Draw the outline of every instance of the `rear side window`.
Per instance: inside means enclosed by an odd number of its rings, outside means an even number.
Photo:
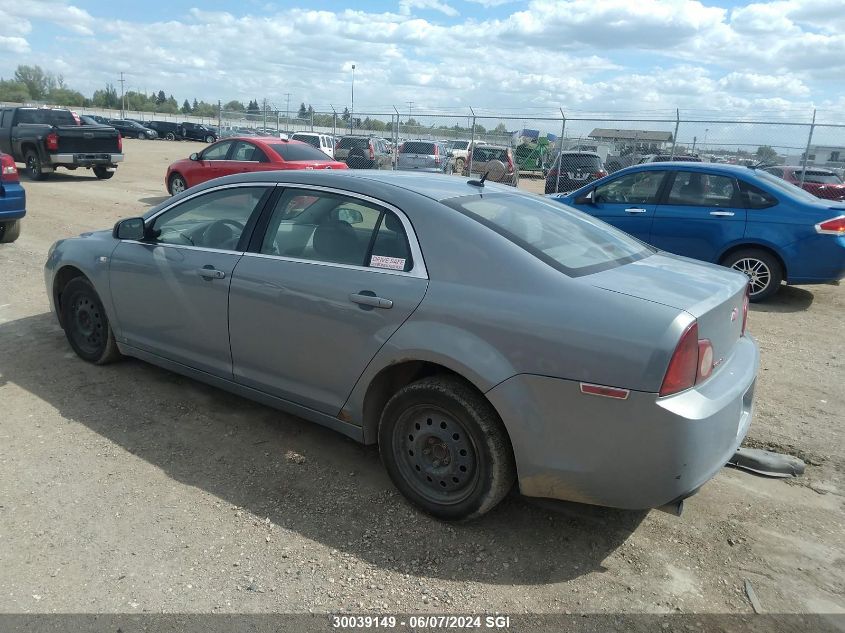
[[[435,144],[430,142],[411,141],[407,141],[400,146],[400,154],[410,154],[435,155]]]
[[[292,136],[292,140],[297,140],[308,144],[316,148],[320,148],[320,137],[313,135],[296,135],[296,134]]]
[[[47,109],[23,108],[18,111],[18,123],[42,124],[53,125],[75,125],[77,124],[71,113],[66,110],[55,110]]]
[[[570,276],[580,276],[612,268],[647,257],[655,251],[632,237],[592,217],[543,199],[509,194],[486,194],[482,197],[475,195],[443,200],[444,204],[472,218],[513,242],[551,266]]]
[[[746,206],[751,209],[764,209],[775,205],[779,202],[775,197],[753,185],[740,180],[739,183],[740,190],[745,198]]]
[[[507,162],[508,156],[506,148],[477,147],[473,149],[472,157],[473,161],[480,162],[487,162],[493,160],[498,160],[503,162]]]
[[[678,171],[667,199],[667,204],[690,206],[705,206],[724,207],[739,206],[736,186],[733,178],[700,172],[694,172]]]
[[[269,144],[269,147],[278,154],[284,161],[297,161],[326,160],[326,155],[319,150],[307,144],[293,142],[295,143],[277,143]]]
[[[595,188],[594,200],[597,203],[614,203],[641,204],[656,203],[657,196],[666,171],[649,171],[631,173]]]

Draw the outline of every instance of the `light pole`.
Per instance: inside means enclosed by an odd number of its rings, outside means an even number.
[[[356,65],[352,63],[351,67],[352,71],[351,94],[351,101],[350,124],[350,133],[351,135],[354,123],[354,80]]]
[[[706,151],[707,137],[710,128],[706,128],[704,138],[701,147],[703,151]]]

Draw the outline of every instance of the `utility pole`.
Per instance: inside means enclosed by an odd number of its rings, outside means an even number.
[[[263,105],[262,109],[263,115],[263,127],[262,132],[266,130],[266,125],[267,105],[267,101],[265,97],[263,100]]]
[[[409,130],[410,128],[410,121],[412,117],[412,113],[413,101],[408,101],[408,106],[409,118],[408,116],[409,122]]]
[[[218,128],[217,132],[218,136],[223,133],[222,132],[222,104],[221,100],[218,100]]]
[[[125,118],[125,98],[124,85],[125,81],[124,77],[124,73],[122,70],[120,74],[120,79],[119,81],[121,85],[121,119]]]
[[[351,67],[352,72],[351,89],[351,100],[350,125],[350,134],[352,134],[354,122],[354,80],[356,64],[352,64]]]
[[[290,98],[291,94],[289,93],[285,93],[286,99],[286,131],[289,131],[290,125],[290,119],[289,115],[290,107]]]

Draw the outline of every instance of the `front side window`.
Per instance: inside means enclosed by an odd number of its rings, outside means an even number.
[[[267,190],[265,187],[237,187],[212,192],[189,199],[157,217],[153,224],[153,234],[157,243],[210,248],[224,250],[237,250],[242,235],[246,225]]]
[[[505,237],[556,269],[570,276],[580,276],[612,268],[647,257],[654,252],[651,248],[632,237],[590,216],[546,200],[509,194],[486,194],[482,197],[474,195],[444,200],[444,204],[474,219]]]
[[[264,254],[331,263],[408,271],[412,266],[406,233],[400,220],[395,214],[369,202],[335,193],[306,190],[287,189],[273,210],[260,252]]]
[[[672,205],[727,207],[738,206],[737,191],[733,178],[699,172],[691,172],[679,171],[676,175],[666,203]]]
[[[232,143],[231,141],[224,141],[210,146],[201,153],[201,160],[225,160]]]
[[[631,173],[597,187],[594,194],[594,203],[614,203],[643,204],[656,203],[660,187],[667,172],[663,171],[649,171]]]

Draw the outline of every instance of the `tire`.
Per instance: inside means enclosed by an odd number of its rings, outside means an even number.
[[[61,296],[61,305],[62,321],[67,339],[75,353],[85,361],[99,365],[117,361],[121,356],[116,344],[105,310],[94,288],[86,277],[75,277],[65,287]]]
[[[750,285],[749,301],[754,302],[764,301],[777,293],[783,280],[783,269],[776,257],[767,251],[760,249],[749,248],[733,252],[722,260],[721,264],[744,273],[749,277]]]
[[[389,400],[382,413],[378,436],[382,460],[394,484],[410,502],[425,512],[444,520],[467,520],[479,517],[497,505],[512,488],[517,477],[512,448],[506,431],[494,408],[482,395],[464,381],[450,376],[435,376],[420,380],[402,388]]]
[[[215,140],[215,138],[213,136],[209,135],[205,137],[205,142],[209,144],[213,143]]]
[[[464,170],[466,162],[463,158],[458,158],[455,162],[455,167],[454,171],[458,172],[458,173],[462,174]]]
[[[169,132],[167,133],[166,133],[164,138],[167,140],[171,141],[175,141],[176,139],[175,133]]]
[[[96,166],[92,168],[95,175],[98,179],[108,179],[112,178],[116,171],[110,170],[103,166]]]
[[[37,181],[45,180],[49,175],[43,172],[42,161],[35,150],[28,150],[25,155],[26,172],[30,180]]]
[[[20,219],[10,221],[0,222],[0,243],[11,243],[17,240],[20,235],[21,227],[21,223]]]
[[[183,176],[178,173],[173,173],[168,182],[168,192],[172,195],[176,195],[182,192],[188,188],[187,184]]]

